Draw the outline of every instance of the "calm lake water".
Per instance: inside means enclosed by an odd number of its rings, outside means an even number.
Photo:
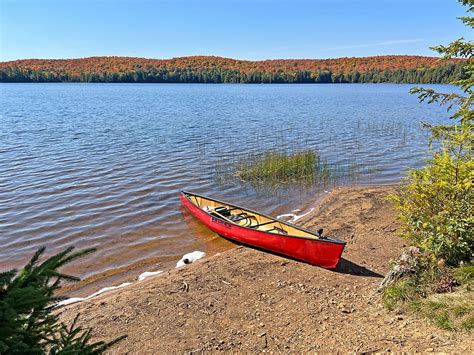
[[[229,248],[232,244],[217,237],[194,220],[179,207],[178,191],[185,189],[211,195],[274,215],[293,212],[304,213],[314,202],[314,196],[323,194],[332,186],[292,186],[274,190],[261,190],[232,179],[222,182],[216,174],[216,168],[248,154],[270,149],[290,151],[314,148],[329,165],[352,173],[333,184],[397,184],[407,166],[420,166],[427,143],[426,133],[420,131],[420,121],[444,123],[449,115],[441,108],[421,103],[409,91],[411,85],[376,84],[270,85],[106,84],[0,84],[0,270],[20,266],[43,244],[51,254],[70,246],[99,248],[97,253],[74,264],[69,270],[82,277],[107,275],[108,283],[135,276],[142,271],[168,268],[185,253],[196,250],[212,253]],[[431,85],[439,90],[453,90],[449,86]]]

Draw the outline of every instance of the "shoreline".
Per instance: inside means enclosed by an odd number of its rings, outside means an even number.
[[[112,268],[106,271],[94,274],[82,279],[78,282],[64,285],[59,291],[59,295],[74,298],[88,298],[104,289],[112,289],[124,284],[133,284],[139,281],[142,274],[156,271],[167,272],[172,270],[176,267],[176,263],[182,255],[176,256],[159,257],[159,261],[152,257],[140,260],[128,265]],[[280,208],[279,211],[278,219],[283,218],[291,223],[295,223],[315,211],[330,194],[335,188],[327,188],[330,190],[324,190],[317,194],[313,197],[303,201],[302,205],[297,209],[291,209],[296,206],[286,209]],[[185,211],[187,220],[192,220],[190,227],[197,225],[205,230],[214,237],[206,243],[202,249],[195,249],[183,250],[183,254],[199,251],[205,252],[206,258],[235,248],[238,244],[221,237],[211,231],[187,211]],[[68,266],[69,269],[74,270],[74,266]]]
[[[125,334],[128,338],[113,347],[112,352],[173,352],[226,350],[235,351],[355,351],[359,352],[382,351],[433,351],[466,352],[474,347],[468,333],[442,330],[430,324],[428,320],[386,311],[375,291],[389,268],[389,260],[398,256],[405,243],[396,236],[397,224],[390,202],[384,198],[395,189],[395,187],[347,187],[334,189],[314,211],[295,223],[312,229],[324,223],[326,232],[347,242],[343,257],[335,270],[328,270],[242,246],[205,258],[184,267],[167,271],[125,288],[100,295],[92,299],[58,309],[61,319],[68,324],[80,312],[79,324],[92,328],[93,340],[110,340]]]

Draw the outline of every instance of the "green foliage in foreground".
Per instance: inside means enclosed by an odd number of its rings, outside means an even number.
[[[474,44],[460,39],[447,46],[434,47],[444,58],[461,57],[466,59],[464,71],[468,74],[467,78],[452,83],[463,89],[464,95],[453,93],[438,93],[431,89],[415,88],[411,91],[419,95],[420,100],[447,106],[449,110],[454,108],[458,109],[452,116],[453,123],[449,125],[437,126],[426,125],[432,133],[432,140],[440,144],[439,150],[433,152],[425,167],[419,170],[411,170],[399,194],[392,197],[399,212],[399,217],[403,223],[402,235],[414,245],[428,250],[436,260],[443,259],[448,265],[457,266],[461,261],[470,263],[474,250],[474,192],[473,188],[474,174],[473,145],[474,138],[473,123],[474,112],[472,108],[473,100],[474,68],[473,56]],[[462,17],[463,22],[472,27],[473,23],[468,17]],[[472,2],[462,2],[470,6],[468,12],[473,12]]]
[[[474,191],[472,186],[474,163],[468,150],[462,149],[458,150],[461,154],[451,154],[447,148],[440,152],[435,152],[425,167],[419,170],[412,170],[400,192],[394,199],[399,212],[399,216],[403,223],[402,236],[413,244],[429,250],[435,259],[444,259],[449,265],[456,265],[461,261],[469,262],[473,252],[473,227]]]
[[[383,290],[383,298],[387,308],[410,309],[424,315],[440,327],[449,330],[461,329],[472,330],[474,326],[474,294],[472,288],[474,269],[472,262],[474,247],[474,193],[473,189],[474,173],[473,145],[474,138],[472,121],[474,116],[473,104],[474,65],[473,58],[474,44],[461,38],[446,46],[433,47],[446,58],[459,57],[466,59],[464,70],[469,76],[453,83],[461,88],[464,94],[452,93],[440,93],[431,89],[415,88],[411,91],[419,95],[420,100],[447,106],[448,110],[456,108],[456,112],[452,116],[453,124],[438,126],[425,125],[431,130],[431,139],[439,144],[439,148],[435,151],[422,169],[410,171],[401,188],[399,194],[391,196],[399,213],[398,217],[402,222],[401,235],[412,243],[420,252],[411,264],[417,266],[407,268],[399,279]],[[474,18],[465,16],[460,19],[468,26],[474,27]],[[470,0],[461,0],[463,4],[469,6],[468,12],[474,12],[474,2]],[[394,270],[403,269],[403,264],[395,265]]]
[[[119,338],[109,343],[99,342],[91,343],[91,330],[84,330],[76,325],[77,317],[69,327],[59,322],[57,314],[53,311],[55,306],[60,299],[54,295],[63,281],[77,281],[78,278],[60,273],[58,268],[78,258],[94,251],[94,249],[87,249],[74,253],[72,247],[40,263],[39,259],[46,249],[43,247],[37,251],[29,263],[20,272],[16,270],[0,273],[0,354],[20,354],[18,353],[39,354],[47,353],[54,354],[99,354],[121,339]]]

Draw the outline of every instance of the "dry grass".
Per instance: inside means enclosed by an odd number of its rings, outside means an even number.
[[[385,306],[391,310],[396,308],[421,314],[435,323],[438,327],[448,330],[466,330],[471,331],[474,327],[474,294],[473,290],[474,274],[474,266],[464,266],[449,270],[449,275],[452,275],[458,286],[453,289],[453,292],[439,293],[433,292],[436,288],[436,283],[444,280],[443,278],[435,280],[425,275],[416,279],[414,277],[403,279],[391,286],[384,289],[383,297]]]
[[[433,294],[422,300],[413,304],[413,309],[420,312],[433,321],[438,326],[443,329],[450,330],[463,329],[468,330],[472,330],[474,326],[474,293],[470,290],[461,290],[456,292],[443,294]]]

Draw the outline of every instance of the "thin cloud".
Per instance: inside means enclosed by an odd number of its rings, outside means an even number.
[[[387,46],[400,44],[417,43],[424,42],[424,40],[420,39],[399,39],[401,40],[396,40],[384,41],[375,43],[363,44],[349,45],[341,46],[326,48],[323,50],[332,50],[353,49],[366,48],[382,46]]]

